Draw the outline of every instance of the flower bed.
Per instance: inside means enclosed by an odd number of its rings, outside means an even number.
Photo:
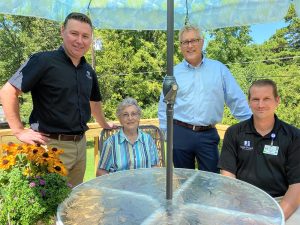
[[[0,224],[12,224],[32,225],[42,220],[46,224],[52,223],[52,219],[56,212],[58,205],[68,196],[71,191],[71,187],[67,182],[67,171],[62,162],[60,161],[59,156],[63,151],[55,148],[49,149],[39,146],[24,144],[15,144],[11,143],[2,147],[4,155],[0,159]]]

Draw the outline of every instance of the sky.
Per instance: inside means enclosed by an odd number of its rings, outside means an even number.
[[[251,27],[252,32],[249,34],[252,36],[254,44],[261,44],[265,41],[269,39],[274,33],[275,35],[276,30],[286,26],[286,25],[283,20],[279,22],[270,23],[253,25]]]
[[[250,26],[251,31],[250,34],[253,40],[253,43],[257,44],[261,44],[267,40],[274,34],[276,33],[276,30],[287,26],[284,21],[280,21],[278,22],[266,23],[262,24],[258,24]],[[209,35],[207,35],[205,36],[204,49],[206,48],[209,41],[210,40]]]

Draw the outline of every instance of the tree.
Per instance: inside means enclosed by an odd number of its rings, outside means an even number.
[[[249,27],[238,27],[219,29],[211,32],[212,39],[206,48],[208,57],[222,61],[228,66],[242,89],[246,93],[251,83],[255,80],[262,78],[271,78],[277,82],[281,98],[281,103],[277,113],[279,117],[290,123],[300,127],[300,106],[300,78],[299,69],[300,57],[299,53],[300,27],[299,18],[294,18],[295,12],[292,7],[286,17],[287,27],[281,29],[269,40],[260,45],[253,44],[249,35]],[[143,108],[144,118],[152,118],[157,116],[157,105],[162,86],[163,78],[166,74],[167,44],[165,31],[128,31],[106,30],[95,30],[95,37],[101,37],[103,44],[103,51],[96,51],[96,71],[103,99],[105,115],[110,119],[115,119],[115,110],[118,103],[127,96],[135,97]],[[54,22],[35,18],[3,15],[0,18],[0,43],[1,47],[0,58],[0,81],[3,85],[7,80],[33,52],[52,50],[59,47],[61,40],[59,32],[61,24]],[[28,119],[32,104],[30,94],[25,94],[24,103],[21,107],[21,114],[23,121]],[[175,34],[174,65],[183,59],[179,49],[178,33],[176,30]],[[230,125],[237,122],[231,115],[228,108],[225,108],[223,123]],[[91,62],[91,52],[87,52],[86,59]]]
[[[107,117],[114,118],[114,113],[116,106],[121,100],[127,96],[135,97],[143,108],[152,107],[153,104],[157,104],[161,89],[163,78],[166,72],[166,33],[162,31],[123,31],[104,30],[95,32],[97,36],[101,36],[103,42],[104,50],[97,54],[97,65],[96,70],[99,76],[99,81],[104,100],[105,110]]]
[[[46,20],[28,17],[3,15],[0,15],[0,44],[3,51],[0,52],[1,70],[2,68],[3,75],[1,78],[1,85],[3,85],[6,81],[32,53],[39,51],[51,50],[57,48],[60,44],[59,25],[58,23]]]
[[[286,39],[289,44],[289,46],[295,49],[298,49],[300,46],[300,18],[296,16],[296,13],[294,5],[290,5],[292,6],[290,7],[288,13],[285,18],[285,22],[288,23],[288,24],[285,36]]]
[[[292,65],[295,61],[299,60],[297,58],[299,52],[298,50],[300,46],[300,19],[296,15],[295,9],[292,4],[285,18],[285,22],[287,23],[287,27],[280,29],[267,41],[261,47],[260,53],[258,54],[261,58],[265,60],[265,63],[269,64],[274,63],[278,64],[282,66],[288,65]]]
[[[234,27],[217,29],[209,33],[212,39],[208,44],[207,49],[207,56],[214,59],[218,60],[224,63],[231,63],[247,61],[249,60],[251,56],[248,47],[252,40],[251,36],[249,35],[249,31],[250,31],[248,26],[241,27]]]

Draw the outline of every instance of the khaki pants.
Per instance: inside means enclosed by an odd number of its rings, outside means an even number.
[[[64,150],[64,153],[60,155],[60,158],[64,164],[68,171],[68,182],[74,187],[82,183],[83,181],[84,176],[86,167],[86,137],[84,136],[79,142],[71,141],[64,141],[52,139],[50,139],[48,143],[48,147],[56,147],[56,148]]]
[[[300,223],[300,207],[298,207],[298,208],[290,217],[286,222],[285,224],[288,225],[299,225]]]

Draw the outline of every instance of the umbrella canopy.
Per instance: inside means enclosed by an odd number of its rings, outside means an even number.
[[[44,18],[56,21],[63,21],[70,12],[81,12],[89,15],[91,18],[95,27],[102,29],[150,30],[167,30],[167,0],[38,0],[7,0],[0,2],[0,13],[7,14],[30,16]],[[174,29],[180,29],[184,23],[187,9],[189,13],[190,22],[197,25],[203,29],[211,29],[232,26],[237,26],[278,21],[282,19],[286,14],[290,4],[294,3],[298,15],[300,15],[300,0],[205,0],[174,0]]]

